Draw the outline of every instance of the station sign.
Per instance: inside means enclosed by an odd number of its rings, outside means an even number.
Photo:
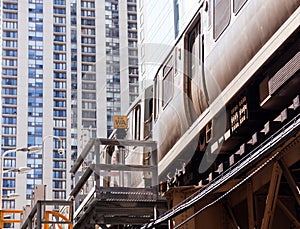
[[[128,123],[127,116],[121,116],[115,115],[114,118],[114,128],[117,129],[127,129],[128,125]]]

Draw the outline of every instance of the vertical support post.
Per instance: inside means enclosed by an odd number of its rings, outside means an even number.
[[[37,229],[42,229],[42,211],[41,213],[42,209],[41,202],[39,201],[37,201],[36,205],[37,203]]]
[[[4,210],[0,209],[0,228],[4,228],[3,222],[4,220],[4,216],[3,211]],[[2,180],[1,181],[2,183]],[[1,194],[2,194],[2,193],[1,192]]]
[[[273,167],[268,194],[267,196],[265,209],[263,218],[262,223],[261,229],[270,229],[272,225],[272,223],[274,216],[276,205],[281,178],[282,172],[278,163],[279,162],[276,162]]]
[[[151,162],[154,169],[153,168],[152,175],[152,187],[156,187],[157,191],[158,194],[158,178],[157,163],[158,163],[157,158],[157,146],[155,142],[151,147],[152,154],[151,157],[152,161]]]
[[[72,229],[73,227],[73,204],[72,202],[69,206],[69,219],[71,223],[68,228],[68,229]]]
[[[50,213],[46,211],[45,214],[45,221],[49,221],[49,217]],[[49,229],[49,225],[47,224],[45,224],[44,229]]]
[[[153,219],[156,220],[158,216],[157,215],[157,206],[155,205],[153,209]],[[156,227],[152,228],[155,229],[155,228]]]
[[[95,141],[94,146],[95,153],[96,159],[96,164],[100,164],[100,145],[99,141]],[[98,190],[100,186],[100,171],[94,171],[94,175],[96,184],[96,190]]]
[[[124,165],[125,165],[125,148],[122,146],[118,146],[119,158],[119,164]],[[124,171],[120,170],[122,171],[119,171],[119,183],[120,187],[124,187]]]
[[[250,229],[254,229],[255,227],[254,211],[254,207],[253,192],[253,185],[251,180],[248,184],[247,182],[247,198],[248,214],[248,228]]]
[[[28,229],[32,229],[33,220],[31,219],[30,223],[29,221],[28,224]]]

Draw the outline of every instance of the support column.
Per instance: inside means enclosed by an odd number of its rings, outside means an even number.
[[[99,141],[95,141],[94,150],[95,155],[96,159],[96,164],[100,164],[100,146]],[[99,190],[100,184],[100,171],[94,171],[96,184],[96,190]]]
[[[250,229],[254,229],[255,227],[254,209],[253,190],[253,185],[251,180],[248,184],[247,182],[247,198],[248,214],[248,228]]]
[[[37,203],[37,227],[35,228],[39,229],[42,229],[42,209],[41,202],[39,201],[37,201],[36,205]]]
[[[3,222],[4,220],[4,216],[2,208],[0,211],[0,228],[4,228]],[[0,182],[2,182],[1,180]],[[1,194],[2,196],[2,193]]]

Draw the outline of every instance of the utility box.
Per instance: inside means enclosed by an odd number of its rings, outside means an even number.
[[[34,189],[34,204],[36,204],[38,200],[45,200],[46,198],[46,185],[40,184],[42,185],[36,185]]]

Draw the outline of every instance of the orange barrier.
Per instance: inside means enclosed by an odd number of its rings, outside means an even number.
[[[5,215],[8,214],[20,214],[24,211],[20,210],[12,209],[6,209],[4,210],[0,210],[0,228],[4,228],[4,224],[7,223],[20,223],[20,219],[5,219]]]
[[[45,217],[45,221],[47,222],[51,222],[49,221],[50,219],[50,215],[53,215],[58,217],[62,219],[66,222],[71,222],[71,220],[67,218],[67,217],[60,213],[55,211],[47,210],[46,209]],[[49,225],[47,224],[45,224],[44,228],[47,229],[49,229]],[[73,224],[69,224],[68,228],[71,229],[73,228]],[[57,227],[58,225],[59,229],[63,229],[61,225],[58,224]]]

